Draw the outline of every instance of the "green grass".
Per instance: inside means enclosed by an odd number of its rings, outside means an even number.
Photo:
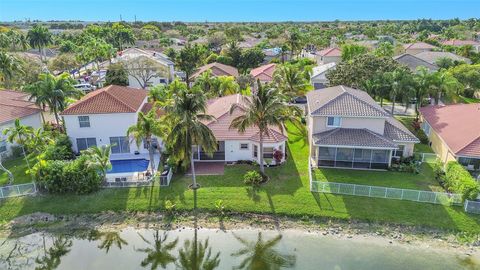
[[[370,171],[326,168],[316,169],[314,172],[314,177],[316,181],[332,182],[347,183],[363,185],[367,185],[388,187],[432,191],[436,191],[443,192],[444,190],[434,178],[432,164],[423,163],[419,174],[387,171]]]
[[[236,212],[263,213],[300,217],[309,216],[348,220],[352,219],[373,222],[421,226],[450,230],[480,233],[480,216],[466,214],[462,208],[395,200],[316,193],[311,193],[309,189],[308,168],[308,147],[303,136],[289,133],[289,155],[286,164],[273,168],[267,168],[266,172],[270,177],[270,181],[256,190],[246,187],[243,183],[243,175],[246,171],[257,168],[246,165],[226,166],[224,176],[199,176],[198,181],[202,186],[197,192],[196,201],[199,208],[204,211],[215,210],[215,201],[223,199],[227,210]],[[190,177],[176,175],[168,188],[151,187],[124,189],[105,189],[90,195],[42,195],[34,197],[14,198],[0,201],[0,224],[20,215],[41,211],[56,214],[69,214],[96,213],[104,211],[150,211],[161,210],[166,199],[173,200],[178,210],[192,210],[194,203],[194,193],[186,187],[192,182]],[[409,174],[394,174],[396,179],[384,179],[385,183],[398,182],[413,176]],[[349,174],[353,172],[331,171],[325,170],[325,174],[339,175],[340,173]],[[378,174],[375,181],[382,181],[382,175]],[[413,180],[411,185],[416,185]]]
[[[409,116],[396,116],[394,117],[398,120],[406,127],[418,138],[420,137],[418,132],[424,132],[415,130],[412,124],[415,119],[415,117]],[[427,153],[434,153],[433,149],[427,144],[418,143],[420,144],[414,144],[414,152]]]
[[[480,99],[475,98],[471,98],[463,96],[459,96],[460,101],[463,103],[469,104],[474,103],[480,103]]]
[[[23,157],[18,157],[20,158],[11,159],[3,162],[4,167],[8,169],[14,175],[14,180],[13,184],[20,184],[32,182],[30,176],[25,173],[28,169],[26,161]],[[4,185],[8,183],[8,176],[6,172],[0,170],[0,186]],[[30,166],[34,165],[36,158],[29,158]]]

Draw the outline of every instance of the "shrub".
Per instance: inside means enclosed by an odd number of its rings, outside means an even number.
[[[259,172],[255,171],[248,171],[244,176],[244,183],[247,185],[257,186],[263,181],[263,177],[262,176]]]
[[[171,201],[170,200],[166,200],[164,204],[164,206],[165,210],[169,213],[172,213],[175,209],[176,205]]]
[[[444,186],[445,184],[445,173],[443,169],[443,163],[439,160],[437,159],[433,166],[433,171],[435,179],[438,181],[441,186]]]
[[[283,157],[283,152],[279,150],[275,150],[273,154],[273,158],[275,159],[276,163],[280,163]]]
[[[219,213],[223,215],[224,214],[225,204],[223,200],[216,200],[214,204],[216,209]]]
[[[480,189],[479,185],[464,167],[456,161],[451,161],[447,163],[445,174],[445,186],[449,191],[462,194],[463,199],[468,199],[472,200],[476,199]]]
[[[57,194],[71,193],[80,194],[86,194],[98,190],[102,182],[102,179],[95,168],[87,166],[88,156],[83,155],[75,160],[70,161],[60,160],[40,160],[32,169],[35,181],[40,188],[50,193]]]
[[[41,157],[41,159],[48,160],[69,160],[74,158],[74,154],[72,150],[72,145],[70,140],[67,135],[62,134],[58,136],[55,140],[54,144],[51,144],[47,146],[44,152]]]

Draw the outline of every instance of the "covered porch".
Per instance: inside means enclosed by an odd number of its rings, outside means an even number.
[[[378,169],[383,170],[388,169],[391,163],[392,151],[391,149],[376,149],[358,148],[336,147],[318,146],[317,163],[318,167],[334,167],[341,168],[364,169]]]

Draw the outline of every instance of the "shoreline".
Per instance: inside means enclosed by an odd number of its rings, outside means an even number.
[[[189,228],[208,229],[225,231],[245,229],[249,230],[293,231],[337,239],[377,243],[384,246],[397,245],[408,247],[435,249],[441,251],[454,252],[468,256],[472,256],[480,259],[480,243],[478,235],[464,238],[461,242],[462,237],[458,233],[407,226],[393,225],[355,221],[323,220],[305,220],[286,217],[278,217],[271,215],[247,214],[229,214],[222,217],[216,214],[208,213],[200,213],[195,216],[191,213],[176,214],[173,218],[166,216],[162,213],[151,213],[105,212],[100,214],[82,215],[54,215],[46,213],[36,213],[19,217],[6,224],[0,226],[0,238],[14,238],[38,232],[69,233],[77,231],[94,229],[102,231],[120,230],[129,228],[140,229],[184,230]]]

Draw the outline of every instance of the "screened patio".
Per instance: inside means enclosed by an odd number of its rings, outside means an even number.
[[[353,168],[362,169],[387,169],[389,166],[391,158],[391,149],[375,149],[353,148],[331,147],[324,147],[320,146],[318,149],[318,166],[325,167]]]

